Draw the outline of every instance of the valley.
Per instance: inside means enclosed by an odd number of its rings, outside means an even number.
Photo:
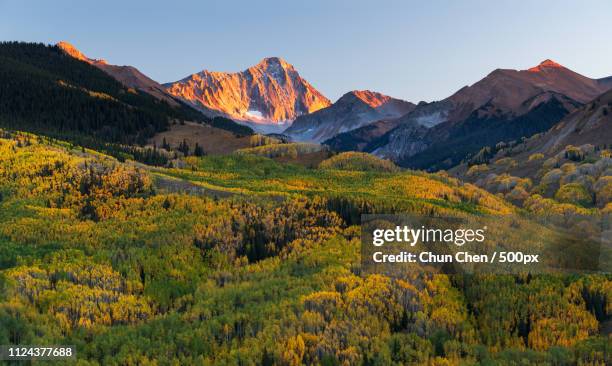
[[[189,147],[192,152],[196,150],[196,144],[202,148],[203,153],[215,155],[220,154],[229,154],[240,149],[250,147],[250,142],[251,136],[241,136],[228,131],[212,127],[213,126],[192,122],[186,122],[172,124],[168,131],[161,132],[152,137],[148,142],[148,146],[164,147],[164,140],[169,147],[178,147],[183,141],[187,142]]]

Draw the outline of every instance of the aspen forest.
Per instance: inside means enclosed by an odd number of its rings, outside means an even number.
[[[379,212],[429,214],[501,215],[538,206],[521,208],[477,187],[440,173],[432,174],[399,170],[388,162],[357,154],[339,154],[314,168],[278,162],[270,158],[244,152],[232,155],[179,158],[181,167],[151,167],[131,161],[121,162],[110,156],[39,135],[3,131],[0,144],[0,344],[76,344],[78,365],[312,365],[609,365],[611,337],[604,335],[612,313],[612,284],[609,275],[430,275],[425,273],[404,279],[360,273],[359,214]],[[589,209],[590,215],[599,215],[607,207]]]

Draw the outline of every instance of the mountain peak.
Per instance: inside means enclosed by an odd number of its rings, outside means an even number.
[[[546,69],[558,69],[563,68],[565,67],[556,62],[552,60],[548,59],[547,59],[543,61],[538,65],[529,69],[528,70],[528,71],[533,72],[540,72]]]
[[[333,137],[338,134],[350,131],[380,120],[386,120],[398,118],[412,111],[416,107],[412,103],[369,90],[354,90],[344,94],[333,105],[311,114],[299,117],[284,133],[289,135],[297,141],[308,141],[321,142]]]
[[[100,59],[92,59],[88,57],[74,46],[70,43],[66,41],[60,41],[55,45],[66,54],[72,57],[81,61],[87,62],[91,64],[107,64],[106,60]]]
[[[268,71],[279,71],[280,69],[287,70],[294,70],[293,65],[287,62],[283,59],[279,57],[267,57],[262,59],[259,63],[251,68],[252,70],[253,68],[262,69]]]
[[[273,63],[282,64],[288,64],[285,60],[280,57],[273,56],[271,57],[267,57],[263,59],[262,60],[259,64],[275,64]]]
[[[257,64],[241,72],[226,73],[222,72],[204,71],[187,77],[179,81],[165,85],[167,92],[207,111],[211,110],[234,119],[259,123],[284,123],[295,119],[302,114],[307,114],[331,105],[330,101],[299,75],[293,66],[280,57],[266,57]]]
[[[373,108],[377,108],[386,103],[391,99],[391,97],[375,92],[368,90],[354,90],[345,94],[344,98],[345,97],[357,98],[362,102]]]
[[[56,46],[68,55],[79,60],[88,62],[89,58],[83,54],[83,53],[70,43],[65,41],[61,41],[56,44]]]

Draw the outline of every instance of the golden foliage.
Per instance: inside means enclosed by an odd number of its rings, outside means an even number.
[[[319,168],[324,169],[330,169],[362,171],[391,172],[396,172],[400,170],[395,164],[388,160],[381,159],[368,153],[356,152],[343,152],[319,163]]]

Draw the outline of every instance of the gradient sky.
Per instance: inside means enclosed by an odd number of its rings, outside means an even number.
[[[268,56],[281,56],[295,66],[301,75],[332,100],[353,89],[369,89],[415,102],[443,99],[463,86],[475,82],[496,68],[524,69],[550,58],[586,76],[599,78],[612,75],[612,48],[611,1],[398,1],[372,0],[368,1],[300,0],[145,1],[123,0],[84,1],[52,0],[0,0],[0,40],[18,40],[51,43],[66,39],[90,57],[107,59],[110,63],[132,65],[159,82],[175,81],[203,69],[218,71],[240,71]]]

